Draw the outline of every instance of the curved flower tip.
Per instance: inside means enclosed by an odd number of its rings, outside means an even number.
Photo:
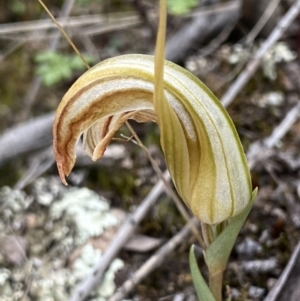
[[[66,184],[65,177],[69,175],[75,163],[75,146],[79,138],[83,134],[83,147],[94,160],[101,158],[107,146],[117,131],[127,119],[133,119],[139,122],[151,121],[158,122],[161,134],[161,144],[164,152],[167,165],[176,188],[183,200],[201,222],[209,224],[216,224],[228,219],[237,214],[250,202],[252,192],[249,171],[244,153],[233,123],[225,110],[215,97],[202,82],[182,68],[170,62],[165,62],[164,69],[164,85],[162,93],[154,95],[154,61],[152,56],[140,55],[124,55],[107,60],[95,66],[80,77],[65,95],[58,109],[53,129],[55,154],[61,179]]]
[[[107,146],[119,128],[129,119],[133,119],[139,122],[152,121],[156,122],[157,118],[153,108],[153,93],[154,89],[153,82],[153,59],[149,56],[148,58],[138,55],[131,55],[108,60],[99,64],[88,71],[78,79],[64,96],[58,108],[53,128],[54,144],[54,151],[61,180],[66,184],[65,176],[69,175],[75,163],[76,158],[75,153],[75,146],[80,136],[83,134],[83,140],[84,148],[92,158],[94,160],[101,158],[105,151]]]

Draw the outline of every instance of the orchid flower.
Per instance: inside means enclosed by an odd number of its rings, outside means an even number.
[[[171,177],[180,196],[196,217],[203,223],[214,225],[222,222],[240,213],[251,200],[252,194],[250,175],[243,149],[233,123],[226,111],[215,96],[201,81],[186,70],[169,61],[164,60],[164,46],[165,24],[161,23],[155,56],[132,54],[115,57],[101,62],[83,74],[72,86],[62,99],[57,111],[53,130],[55,155],[61,180],[66,184],[65,176],[69,175],[76,161],[75,146],[82,134],[84,148],[94,161],[100,159],[117,131],[129,118],[139,122],[153,121],[158,123],[161,134],[161,145]]]

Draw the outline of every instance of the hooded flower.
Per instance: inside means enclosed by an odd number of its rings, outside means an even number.
[[[165,159],[173,181],[178,192],[186,204],[201,222],[209,224],[216,224],[228,219],[240,212],[251,200],[251,186],[249,170],[242,147],[234,126],[228,114],[210,90],[197,78],[184,69],[166,60],[164,66],[162,89],[161,93],[156,93],[154,71],[154,57],[145,55],[124,55],[104,61],[87,71],[76,81],[63,98],[58,108],[53,130],[55,155],[61,180],[66,184],[65,176],[69,175],[75,163],[75,146],[79,138],[83,134],[84,147],[93,160],[100,159],[113,136],[126,120],[133,119],[139,122],[151,121],[158,122],[161,133],[161,145],[165,155]],[[153,102],[154,91],[156,95]]]

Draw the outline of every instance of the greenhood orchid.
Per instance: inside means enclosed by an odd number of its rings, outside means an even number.
[[[164,54],[166,23],[166,0],[160,0],[159,26],[155,56],[134,54],[120,56],[103,61],[86,72],[76,81],[62,99],[56,114],[53,130],[55,155],[60,176],[63,183],[67,184],[65,177],[69,175],[75,164],[76,159],[75,148],[77,141],[83,135],[83,147],[94,161],[102,157],[108,145],[120,127],[130,119],[140,122],[152,121],[158,124],[160,131],[160,140],[166,163],[175,187],[182,199],[201,223],[203,238],[204,258],[209,274],[209,287],[198,268],[193,246],[190,253],[190,263],[193,280],[199,300],[222,301],[222,277],[231,251],[237,236],[253,204],[257,191],[252,192],[250,173],[242,146],[233,123],[223,106],[208,88],[197,78],[183,68],[164,60]]]
[[[58,108],[54,125],[54,147],[59,173],[62,180],[66,185],[65,176],[69,175],[75,163],[75,146],[78,139],[83,134],[84,147],[93,160],[97,160],[101,158],[107,146],[117,131],[127,119],[133,119],[139,122],[150,121],[158,122],[161,130],[161,144],[164,152],[167,165],[174,183],[179,194],[187,205],[201,222],[209,224],[216,224],[228,219],[241,211],[250,201],[252,192],[248,167],[243,150],[234,126],[226,111],[208,88],[198,79],[184,69],[170,62],[165,61],[164,70],[164,98],[157,100],[157,106],[153,105],[154,83],[154,57],[145,55],[125,55],[106,60],[95,66],[82,75],[67,92]],[[161,105],[166,101],[168,106]]]

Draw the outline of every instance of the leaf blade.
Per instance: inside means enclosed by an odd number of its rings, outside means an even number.
[[[196,292],[199,300],[202,301],[215,301],[215,299],[213,295],[205,281],[198,267],[198,266],[194,251],[194,245],[192,245],[190,249],[189,258],[190,268],[193,281]]]

